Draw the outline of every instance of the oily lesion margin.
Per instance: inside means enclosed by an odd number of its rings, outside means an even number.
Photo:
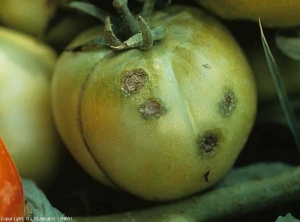
[[[80,135],[86,149],[98,167],[104,174],[111,183],[116,187],[120,189],[122,189],[109,175],[97,160],[97,159],[94,155],[89,145],[84,132],[84,129],[82,121],[82,103],[85,92],[87,88],[88,83],[95,69],[103,59],[107,59],[107,57],[113,56],[113,51],[111,51],[98,61],[95,64],[90,70],[88,74],[86,76],[80,88],[77,104],[77,122],[79,130]]]

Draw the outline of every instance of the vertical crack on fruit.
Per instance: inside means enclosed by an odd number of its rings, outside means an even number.
[[[232,113],[236,106],[236,102],[237,102],[234,92],[230,90],[226,90],[221,101],[220,103],[219,101],[218,107],[219,113],[223,116],[228,116]]]
[[[139,112],[142,114],[143,118],[148,119],[156,119],[163,115],[165,113],[166,109],[162,106],[160,101],[157,99],[149,99],[139,107]]]
[[[147,80],[147,73],[142,69],[132,69],[134,70],[126,71],[122,76],[121,91],[123,92],[126,97],[139,92],[140,90],[144,85]]]
[[[207,132],[209,133],[206,133],[202,136],[200,138],[198,142],[198,145],[201,152],[202,153],[205,155],[210,155],[214,154],[216,149],[219,145],[220,141],[219,138],[220,137],[215,134],[211,132]]]

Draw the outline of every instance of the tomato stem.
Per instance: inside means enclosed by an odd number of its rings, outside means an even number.
[[[112,24],[109,16],[104,17],[107,15],[93,5],[76,1],[69,4],[70,7],[78,9],[87,13],[90,15],[95,17],[104,22],[105,26],[104,31],[105,38],[100,37],[89,41],[81,45],[71,48],[64,49],[67,51],[71,51],[74,52],[87,50],[95,48],[98,46],[105,46],[109,45],[112,50],[119,51],[135,48],[138,48],[142,50],[146,50],[151,48],[155,43],[163,38],[165,33],[163,27],[156,27],[152,29],[149,26],[146,21],[149,21],[153,11],[155,0],[145,0],[143,8],[141,15],[135,19],[135,18],[130,11],[127,4],[129,2],[126,0],[114,0],[113,5],[127,28],[130,32],[130,37],[126,41],[122,42],[118,39],[114,32],[112,28]],[[145,16],[145,19],[141,16],[142,15]],[[118,29],[118,33],[120,32]]]
[[[103,22],[104,22],[105,18],[110,15],[104,11],[91,4],[82,2],[74,1],[70,3],[67,5],[71,8],[77,9],[88,14],[89,15],[94,17],[98,19]]]
[[[251,175],[254,171],[258,179],[245,182],[234,182],[228,187],[224,187],[205,193],[172,203],[161,205],[150,209],[138,211],[134,211],[118,214],[100,216],[80,217],[74,217],[72,222],[110,222],[117,221],[121,222],[138,221],[150,222],[155,221],[183,221],[187,222],[200,221],[215,221],[216,219],[248,214],[251,212],[260,211],[269,207],[296,200],[300,192],[300,167],[292,167],[288,170],[284,167],[278,168],[278,165],[267,164],[267,166],[262,166],[258,164],[249,167],[245,167],[237,170],[237,173],[240,169],[246,175]],[[264,167],[275,169],[282,169],[273,175],[263,178],[267,175],[259,174],[259,169],[264,169]],[[215,203],[219,203],[217,209]],[[231,175],[236,177],[236,174]]]
[[[127,4],[128,1],[126,0],[114,0],[113,2],[113,6],[114,6],[117,12],[123,21],[124,23],[128,28],[131,33],[129,34],[133,35],[137,34],[139,32],[139,28],[135,18],[134,17],[130,11]]]
[[[156,0],[145,0],[141,14],[141,15],[147,23],[149,23],[154,9],[155,1]]]

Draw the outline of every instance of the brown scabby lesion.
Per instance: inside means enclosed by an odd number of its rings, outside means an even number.
[[[211,132],[209,131],[200,136],[200,137],[198,140],[198,147],[201,153],[201,154],[210,156],[214,154],[216,150],[219,146],[220,142],[220,136],[219,134],[215,132]]]
[[[237,101],[236,96],[233,90],[227,89],[224,93],[222,98],[220,102],[218,104],[218,111],[221,115],[225,117],[230,116],[236,107]]]
[[[141,114],[144,119],[157,119],[162,116],[162,115],[166,113],[166,109],[165,108],[160,100],[155,98],[150,98],[152,99],[149,99],[141,105],[139,106],[138,110]]]
[[[139,92],[145,84],[148,78],[148,76],[145,70],[138,68],[139,69],[134,69],[129,71],[125,71],[122,75],[121,80],[121,90],[124,96],[126,97],[130,96]]]

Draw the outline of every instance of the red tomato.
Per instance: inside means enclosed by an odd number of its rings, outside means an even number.
[[[14,218],[20,220],[24,217],[24,206],[25,208],[23,189],[20,177],[16,167],[1,137],[0,139],[0,217],[6,219]]]

